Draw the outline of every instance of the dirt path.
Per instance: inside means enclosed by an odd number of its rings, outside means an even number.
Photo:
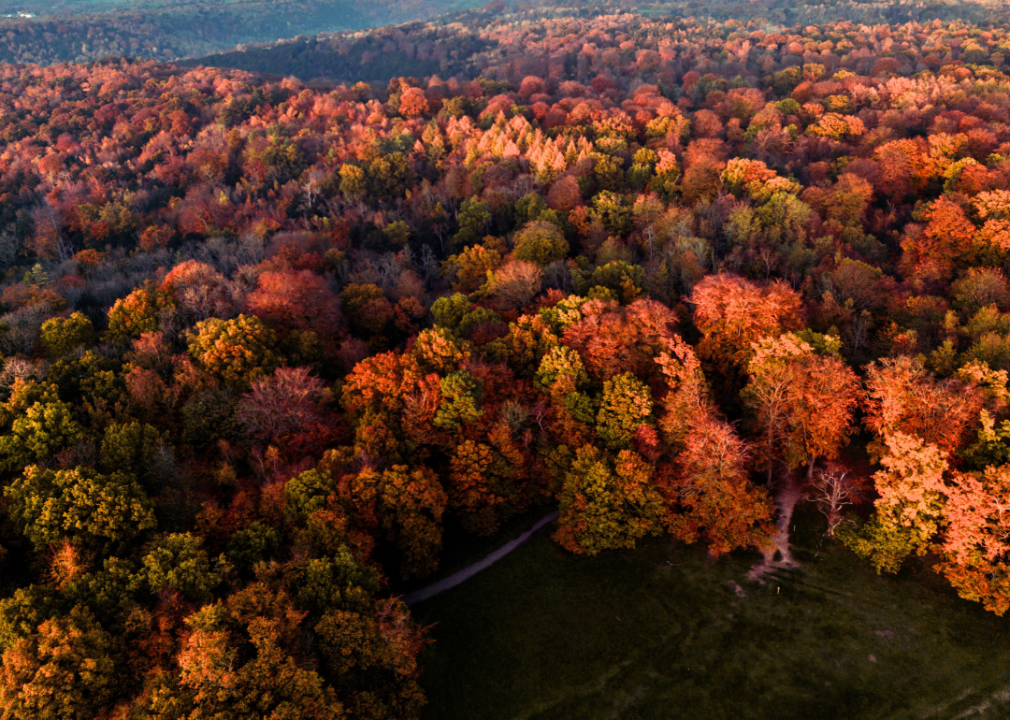
[[[411,605],[424,601],[460,584],[507,555],[525,543],[544,527],[558,519],[558,512],[552,512],[539,520],[529,529],[514,539],[506,543],[482,559],[431,585],[406,595],[402,599],[406,604]]]
[[[763,562],[755,566],[749,571],[747,576],[749,580],[761,582],[764,575],[779,569],[787,569],[797,567],[798,563],[792,558],[789,540],[789,530],[793,511],[802,494],[800,487],[793,478],[789,477],[782,482],[775,492],[775,501],[778,511],[777,532],[771,539],[772,545],[763,551]],[[775,559],[778,554],[779,560]]]

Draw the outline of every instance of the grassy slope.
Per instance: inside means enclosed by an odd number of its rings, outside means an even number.
[[[432,720],[643,718],[834,718],[1007,717],[1010,713],[1008,623],[957,597],[928,571],[910,569],[895,577],[880,577],[842,548],[824,545],[816,556],[820,524],[801,514],[795,541],[804,568],[788,576],[769,578],[764,586],[747,582],[743,575],[758,556],[740,553],[706,568],[701,548],[671,547],[667,540],[656,540],[634,551],[580,559],[564,552],[543,535],[463,585],[415,608],[420,621],[433,624],[434,646],[425,653],[423,683],[430,701],[425,717]]]

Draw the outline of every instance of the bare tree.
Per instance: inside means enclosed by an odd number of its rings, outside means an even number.
[[[39,256],[49,260],[55,260],[61,263],[66,262],[73,256],[73,249],[70,243],[61,231],[62,221],[59,211],[45,198],[41,203],[34,208],[31,213],[35,229],[35,235],[32,248]]]
[[[858,499],[862,484],[845,469],[835,465],[830,465],[824,469],[815,471],[807,487],[807,496],[828,521],[827,535],[833,538],[838,527],[847,521],[843,514],[845,508],[852,505]]]

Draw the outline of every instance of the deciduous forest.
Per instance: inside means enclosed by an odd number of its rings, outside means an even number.
[[[300,79],[119,58],[84,64],[0,65],[0,654],[0,716],[6,719],[417,718],[424,711],[418,656],[431,640],[400,595],[439,569],[447,525],[474,537],[493,537],[512,519],[534,510],[559,512],[551,537],[568,553],[587,556],[623,550],[658,535],[705,547],[711,560],[743,548],[766,552],[772,564],[783,492],[823,513],[822,532],[883,574],[924,561],[965,600],[1002,616],[1010,605],[1010,44],[1007,27],[929,20],[869,25],[862,19],[795,25],[637,13],[487,8],[480,23],[441,21],[330,38]],[[353,82],[381,53],[430,74]],[[349,58],[346,71],[323,72],[330,57]]]

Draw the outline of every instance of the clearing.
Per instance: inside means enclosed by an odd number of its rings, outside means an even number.
[[[767,718],[789,719],[980,718],[1010,716],[1010,624],[959,598],[931,571],[915,563],[896,576],[881,577],[841,546],[821,541],[822,519],[799,508],[790,544],[799,569],[771,571],[760,585],[746,578],[761,556],[743,551],[706,566],[704,547],[672,546],[668,538],[653,540],[632,551],[606,553],[592,559],[563,552],[544,533],[459,586],[413,608],[420,622],[431,625],[435,644],[422,655],[422,683],[430,699],[424,717],[429,720],[527,720]]]

